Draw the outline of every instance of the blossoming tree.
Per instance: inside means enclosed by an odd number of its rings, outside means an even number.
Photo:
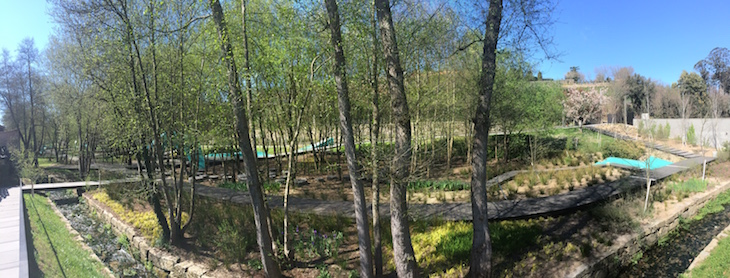
[[[583,123],[590,119],[600,116],[601,106],[605,99],[604,93],[605,89],[599,89],[595,87],[591,87],[587,89],[580,88],[580,89],[572,88],[566,89],[566,97],[563,103],[566,117],[578,123],[578,124],[582,131],[582,128]]]

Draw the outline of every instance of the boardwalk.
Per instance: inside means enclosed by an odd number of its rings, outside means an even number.
[[[11,166],[7,166],[10,162],[7,160],[0,160],[0,277],[28,277],[28,258],[27,247],[25,237],[25,228],[22,192],[18,184],[18,179]]]
[[[646,182],[642,171],[637,171],[632,177],[602,184],[579,189],[562,194],[552,196],[519,200],[505,200],[488,203],[488,219],[497,220],[530,218],[546,215],[553,215],[571,212],[576,209],[602,201],[627,191],[642,188]],[[409,203],[409,215],[419,218],[437,217],[447,220],[457,221],[462,220],[468,221],[472,220],[471,204],[467,202],[461,203],[421,204]],[[309,199],[290,197],[289,202],[290,210],[326,215],[337,214],[354,217],[354,204],[349,201],[341,201]],[[647,144],[647,146],[677,155],[687,159],[662,168],[651,170],[650,175],[651,180],[660,180],[699,165],[711,162],[714,158],[701,156],[657,144]],[[244,205],[252,203],[248,193],[224,188],[197,186],[197,195]],[[89,185],[98,185],[99,182],[82,182],[35,185],[35,190],[48,189],[81,187]],[[521,171],[510,171],[487,181],[489,187],[509,180]],[[267,196],[270,208],[283,208],[283,196]],[[586,128],[625,140],[635,140],[635,138],[623,136],[599,130],[590,126]],[[388,215],[390,210],[386,201],[381,206],[380,214]],[[117,182],[133,182],[137,179],[129,179],[116,181],[102,181],[102,184]],[[28,190],[31,186],[24,186],[23,190]]]

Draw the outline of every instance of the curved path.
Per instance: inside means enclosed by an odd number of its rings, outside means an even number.
[[[557,195],[552,196],[519,200],[502,200],[488,203],[488,219],[495,220],[518,219],[565,213],[610,198],[628,190],[640,188],[646,184],[643,174],[615,181],[583,188]],[[472,220],[471,203],[467,202],[459,203],[425,204],[410,203],[408,207],[410,216],[418,218],[431,217],[437,217],[447,220]],[[349,201],[325,201],[321,200],[289,197],[290,210],[327,215],[336,214],[354,217],[354,204]],[[660,180],[669,176],[715,159],[710,157],[705,157],[660,145],[645,143],[647,146],[683,157],[687,159],[662,168],[651,170],[650,176],[651,180]],[[250,204],[251,200],[248,193],[225,188],[197,186],[197,194],[207,197],[240,204]],[[509,180],[522,171],[510,171],[489,180],[486,185],[491,186]],[[79,187],[87,185],[96,185],[96,182],[36,185],[36,189],[44,188],[48,189],[64,187]],[[271,208],[283,208],[283,196],[267,196]],[[616,134],[598,129],[593,126],[586,126],[586,128],[610,136],[626,140],[634,140],[634,138]],[[389,204],[385,201],[381,206],[380,214],[389,215]],[[24,185],[23,190],[30,188]],[[128,182],[136,179],[124,180]]]

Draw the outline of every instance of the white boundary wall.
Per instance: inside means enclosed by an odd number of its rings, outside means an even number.
[[[670,127],[670,138],[682,138],[690,126],[694,126],[696,138],[699,142],[695,142],[698,144],[702,142],[706,147],[721,149],[724,142],[730,142],[730,118],[711,118],[705,119],[699,118],[677,119],[653,119],[648,120],[634,119],[634,126],[638,127],[640,122],[645,122],[644,126],[647,127],[653,124],[659,127],[659,125],[665,126],[668,122]]]

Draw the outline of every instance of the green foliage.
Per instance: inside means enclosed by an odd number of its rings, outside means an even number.
[[[697,138],[695,132],[695,128],[693,124],[691,124],[686,133],[686,136],[687,144],[694,145],[698,144],[697,143]]]
[[[643,147],[638,143],[631,141],[619,140],[615,140],[603,144],[602,150],[605,158],[610,156],[623,158],[634,159],[639,159],[644,153]]]
[[[255,234],[250,234],[239,228],[233,225],[232,221],[224,221],[218,225],[217,232],[214,236],[215,245],[218,255],[217,257],[227,264],[234,262],[238,262],[245,257],[248,252],[253,250],[253,248],[256,244]]]
[[[704,216],[722,211],[724,210],[724,206],[730,203],[730,191],[725,191],[710,201],[704,206],[700,210],[697,215],[692,219],[697,220],[701,220]]]
[[[495,253],[497,253],[505,255],[530,246],[536,244],[543,231],[543,229],[538,220],[534,219],[529,220],[521,220],[503,221],[490,223],[490,235],[492,239],[492,247]]]
[[[23,198],[27,209],[29,222],[32,236],[27,239],[32,241],[34,250],[28,252],[33,252],[37,263],[43,276],[48,277],[71,277],[106,277],[103,264],[91,257],[91,253],[82,247],[74,238],[61,220],[52,209],[46,198],[36,195],[24,194]]]
[[[448,180],[436,181],[422,180],[409,182],[407,187],[409,191],[417,191],[430,190],[434,191],[436,190],[447,191],[451,191],[466,190],[470,188],[470,184],[465,182],[460,181]]]
[[[625,206],[625,202],[620,201],[616,201],[611,203],[593,208],[588,211],[594,218],[598,219],[603,222],[608,223],[619,226],[625,227],[629,227],[634,226],[639,224],[635,221],[629,212],[629,207]]]
[[[708,183],[706,180],[702,180],[698,178],[692,178],[682,182],[672,182],[666,187],[674,192],[702,192],[706,190]]]
[[[129,240],[126,235],[127,234],[121,234],[117,239],[118,245],[119,243],[122,247],[123,246],[128,249],[130,244]]]
[[[657,135],[657,138],[662,140],[666,140],[669,139],[670,133],[670,126],[668,122],[667,122],[662,129],[660,125],[660,130]]]
[[[293,245],[293,249],[298,257],[307,259],[309,260],[317,258],[337,258],[339,255],[339,248],[342,244],[344,239],[342,232],[324,233],[315,229],[303,228],[297,227],[293,235],[292,241]]]

